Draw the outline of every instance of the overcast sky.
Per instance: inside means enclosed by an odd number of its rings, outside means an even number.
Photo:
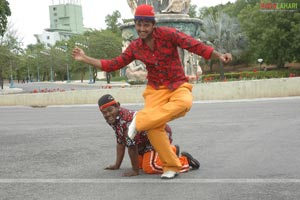
[[[18,35],[22,40],[25,46],[29,44],[35,44],[36,40],[33,34],[41,34],[45,28],[50,28],[49,13],[48,7],[53,4],[52,3],[56,4],[66,2],[70,0],[8,0],[12,14],[9,18],[9,22],[13,25],[13,29],[17,31]],[[105,16],[113,13],[113,11],[118,10],[120,11],[122,18],[132,18],[132,14],[126,0],[75,0],[81,2],[82,7],[83,11],[83,22],[85,27],[90,28],[99,29],[103,29],[106,27],[105,22]],[[191,3],[196,5],[199,7],[207,7],[212,6],[223,3],[224,4],[229,1],[233,2],[236,0],[191,0]]]

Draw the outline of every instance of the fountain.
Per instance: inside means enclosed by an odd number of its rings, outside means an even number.
[[[197,38],[200,33],[200,27],[202,24],[200,19],[192,18],[187,15],[190,5],[190,0],[127,0],[129,6],[133,14],[135,13],[135,8],[139,5],[144,4],[148,4],[153,6],[156,14],[155,13],[156,26],[166,26],[173,27],[193,37]],[[200,57],[180,48],[178,48],[179,53],[184,70],[187,77],[189,77],[190,82],[194,83],[196,81],[197,73],[199,70],[199,61]],[[139,61],[134,61],[128,65],[126,71],[126,75],[130,83],[139,83],[146,82],[146,78],[147,72],[144,64]],[[134,22],[128,22],[121,26],[123,41],[123,49],[125,49],[131,41],[137,38],[138,36],[135,30]]]

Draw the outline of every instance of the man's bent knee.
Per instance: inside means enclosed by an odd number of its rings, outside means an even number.
[[[192,95],[189,99],[189,97],[187,97],[180,99],[179,103],[178,104],[181,108],[182,111],[186,111],[187,112],[191,109],[193,101],[192,100]]]

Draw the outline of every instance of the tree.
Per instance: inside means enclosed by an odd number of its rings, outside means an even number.
[[[6,30],[7,26],[7,17],[11,15],[11,12],[9,7],[9,3],[5,0],[0,0],[0,35],[3,36]]]
[[[119,55],[122,51],[122,39],[121,35],[114,33],[110,30],[90,30],[81,35],[74,36],[68,41],[70,50],[71,49],[75,46],[71,46],[76,43],[80,43],[81,44],[81,48],[83,48],[88,55],[97,58],[106,59],[110,59],[115,57]],[[81,76],[82,80],[85,74],[88,69],[87,66],[83,66],[81,62],[76,62],[73,60],[71,64],[74,71],[75,72],[81,72]],[[93,69],[93,73],[94,75],[98,72],[97,71],[94,67]]]
[[[96,57],[98,57],[102,59],[111,59],[119,55],[122,51],[122,39],[120,35],[112,32],[113,31],[107,30],[103,30],[105,31],[95,31],[91,33],[90,34],[90,52],[91,56]],[[94,69],[94,75],[96,72],[96,68],[92,68]],[[113,72],[113,76],[115,76],[117,72]]]
[[[3,36],[0,37],[0,77],[1,87],[3,90],[3,80],[6,76],[8,79],[8,75],[14,76],[17,72],[13,71],[12,62],[14,59],[14,63],[18,63],[18,60],[23,53],[24,53],[22,48],[21,47],[22,42],[20,42],[18,37],[17,35],[17,31],[13,29],[11,25],[8,25],[8,27]]]
[[[3,43],[1,40],[0,49],[0,86],[2,90],[3,88],[3,82],[5,81],[3,81],[6,74],[5,74],[7,67],[9,64],[8,60],[10,52],[8,48],[6,47],[8,46],[3,45]]]
[[[254,6],[249,5],[240,12],[239,17],[242,23],[242,27],[249,40],[249,47],[252,52],[252,56],[253,60],[257,60],[257,58],[263,58],[267,64],[276,64],[276,66],[280,68],[284,66],[285,62],[300,61],[300,35],[299,37],[300,29],[300,13],[296,11],[282,11],[274,10],[270,12],[263,12],[260,8],[260,4],[258,3]]]
[[[261,2],[261,0],[236,0],[235,3],[229,3],[225,5],[222,9],[222,11],[232,17],[237,17],[243,9],[247,8],[249,6],[251,7],[256,5],[256,4]]]
[[[231,18],[226,14],[222,12],[218,12],[215,14],[209,14],[203,18],[203,22],[202,31],[200,35],[201,39],[213,45],[216,50],[220,52],[231,52],[235,56],[240,55],[242,51],[245,47],[245,39],[240,29],[239,23],[236,18]],[[224,73],[223,64],[220,60],[220,71],[221,79],[224,80]]]
[[[46,68],[46,63],[49,63],[49,58],[41,53],[42,52],[46,51],[44,44],[40,43],[36,43],[38,44],[31,44],[27,46],[26,50],[26,54],[24,56],[24,60],[25,58],[28,69],[32,75],[34,79],[35,77],[37,81],[44,80],[46,80],[46,76],[49,77],[49,72]]]
[[[189,9],[188,14],[190,18],[196,18],[197,16],[197,5],[194,5],[192,3]]]
[[[84,34],[80,35],[75,35],[70,38],[67,42],[69,51],[68,54],[71,55],[71,52],[74,47],[77,46],[81,48],[85,51],[87,55],[90,55],[89,40],[89,33],[94,31],[96,30],[88,30],[90,31],[86,31]],[[86,67],[89,65],[83,65],[83,63],[81,62],[77,62],[73,59],[70,59],[70,69],[73,74],[80,73],[80,79],[82,83],[83,81],[87,71],[92,68],[90,67]]]
[[[122,24],[120,23],[119,22],[120,17],[121,19],[121,15],[119,11],[114,11],[112,15],[107,15],[105,18],[105,22],[107,26],[107,30],[109,30],[114,33],[119,34],[121,34],[121,32],[119,28],[119,26]]]

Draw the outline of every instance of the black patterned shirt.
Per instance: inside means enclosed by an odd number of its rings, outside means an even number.
[[[154,149],[149,140],[147,136],[147,132],[143,131],[138,133],[133,140],[130,139],[127,134],[128,128],[133,118],[135,111],[129,110],[125,108],[120,107],[119,113],[115,124],[111,125],[110,123],[110,125],[113,129],[115,131],[116,141],[118,144],[122,144],[128,147],[131,146],[138,145],[139,153],[140,154],[142,155],[146,152],[154,150]],[[172,133],[171,129],[167,124],[165,129],[167,134],[170,140],[170,143],[172,143]]]

